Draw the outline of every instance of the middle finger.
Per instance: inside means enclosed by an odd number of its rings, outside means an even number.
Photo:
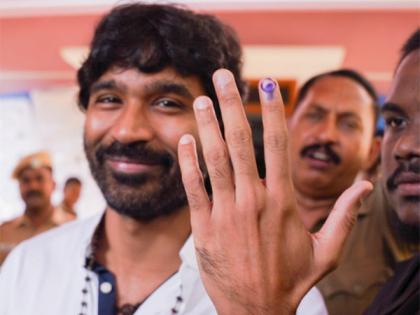
[[[225,69],[221,69],[216,71],[213,77],[213,81],[219,102],[225,129],[225,137],[234,172],[235,186],[240,190],[243,185],[258,180],[258,174],[252,140],[252,134],[236,84],[232,73]]]

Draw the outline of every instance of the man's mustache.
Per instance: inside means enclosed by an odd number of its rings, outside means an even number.
[[[123,144],[117,141],[115,141],[108,146],[101,146],[96,149],[95,156],[97,160],[100,164],[104,163],[106,158],[126,158],[133,162],[155,164],[159,164],[170,167],[175,161],[174,157],[166,151],[158,151],[146,146],[146,144],[142,142],[135,142],[127,144]]]
[[[387,187],[389,191],[393,191],[394,190],[398,187],[397,182],[399,182],[399,177],[404,173],[413,173],[417,175],[420,173],[420,162],[416,161],[418,162],[407,163],[409,162],[404,163],[400,163],[399,167],[395,170],[393,174],[387,179],[386,184]]]
[[[25,195],[26,198],[35,197],[42,197],[43,195],[41,191],[35,190],[30,190],[32,191],[28,191]]]
[[[307,156],[310,152],[317,151],[324,148],[324,152],[330,157],[333,162],[333,163],[337,164],[337,165],[341,163],[341,157],[336,153],[332,147],[332,145],[328,143],[318,143],[306,146],[302,149],[300,153],[301,157],[303,157]]]

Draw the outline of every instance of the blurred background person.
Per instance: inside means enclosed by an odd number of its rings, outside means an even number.
[[[323,293],[330,315],[361,314],[372,301],[380,289],[384,289],[369,310],[369,314],[417,314],[420,305],[419,282],[419,202],[419,163],[420,149],[418,132],[419,128],[419,71],[419,53],[420,34],[418,30],[404,46],[402,61],[397,70],[391,89],[390,95],[381,110],[385,123],[385,128],[381,148],[379,175],[374,191],[359,210],[357,221],[344,248],[340,263],[337,269],[320,281],[317,286]],[[398,277],[390,283],[384,284],[396,272]],[[409,263],[399,263],[414,256]]]
[[[38,152],[33,154],[23,157],[16,166],[13,172],[12,177],[18,181],[20,193],[22,199],[25,205],[25,209],[23,215],[9,221],[3,223],[0,227],[0,264],[2,263],[12,248],[22,241],[56,226],[56,224],[53,220],[54,208],[51,202],[51,197],[55,187],[51,160],[48,152]]]
[[[372,85],[360,74],[355,71],[345,69],[320,74],[313,77],[304,84],[298,93],[295,109],[289,122],[291,165],[293,179],[297,195],[298,210],[307,229],[313,231],[319,230],[327,217],[338,196],[353,183],[358,173],[368,170],[376,160],[379,153],[379,143],[375,135],[376,123],[378,114],[377,95]]]
[[[298,210],[307,229],[313,232],[320,230],[339,195],[353,183],[359,174],[368,172],[378,160],[380,142],[375,133],[378,115],[377,94],[369,81],[356,71],[344,69],[320,74],[309,79],[299,90],[295,109],[289,121],[290,148],[292,177],[296,191]],[[377,279],[378,274],[364,275],[373,269],[338,268],[332,275],[327,275],[319,284],[330,314],[359,314],[367,307],[377,290],[367,290],[363,281],[355,283],[355,279],[359,280],[364,277],[375,283],[383,281]],[[357,246],[373,245],[372,237],[367,235],[366,243],[357,243],[353,251],[353,261],[366,261],[364,251],[358,250]],[[358,220],[362,220],[368,214],[366,209],[358,214]],[[345,254],[341,261],[351,261]]]
[[[55,208],[54,217],[53,216],[54,221],[58,224],[62,224],[77,218],[77,213],[75,209],[75,205],[77,202],[79,200],[82,186],[81,180],[76,177],[71,177],[66,180],[64,185],[63,192],[63,199],[60,205]]]

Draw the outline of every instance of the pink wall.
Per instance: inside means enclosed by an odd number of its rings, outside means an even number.
[[[286,11],[215,12],[221,19],[231,25],[238,31],[240,38],[244,44],[270,45],[274,44],[293,45],[342,45],[348,50],[343,66],[355,68],[363,72],[392,72],[397,61],[400,47],[409,34],[420,24],[420,10],[379,11],[375,10],[363,11]],[[61,46],[82,45],[87,44],[92,34],[93,27],[98,19],[97,15],[82,15],[78,16],[64,16],[17,18],[0,18],[0,71],[9,70],[32,71],[75,71],[59,57],[59,50]],[[10,82],[1,81],[0,92],[23,90],[33,87],[47,87],[53,84],[66,83],[70,80],[46,80]],[[389,82],[374,82],[381,91],[386,91]]]

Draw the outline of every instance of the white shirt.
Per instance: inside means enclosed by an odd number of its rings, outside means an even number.
[[[102,214],[83,221],[75,221],[49,231],[31,239],[23,242],[15,248],[5,261],[0,273],[0,315],[77,315],[81,313],[81,303],[83,299],[82,289],[86,286],[85,277],[89,274],[92,279],[89,283],[88,293],[85,299],[87,306],[83,314],[90,315],[98,314],[98,276],[85,268],[86,254],[90,246],[91,238]],[[176,298],[181,294],[183,301],[179,306],[179,315],[217,315],[216,311],[205,290],[199,274],[192,238],[190,236],[179,253],[182,261],[179,271],[152,293],[136,311],[134,315],[172,315],[171,310],[176,304]],[[297,311],[297,315],[323,315],[327,312],[322,296],[316,288],[312,288],[303,299]]]

